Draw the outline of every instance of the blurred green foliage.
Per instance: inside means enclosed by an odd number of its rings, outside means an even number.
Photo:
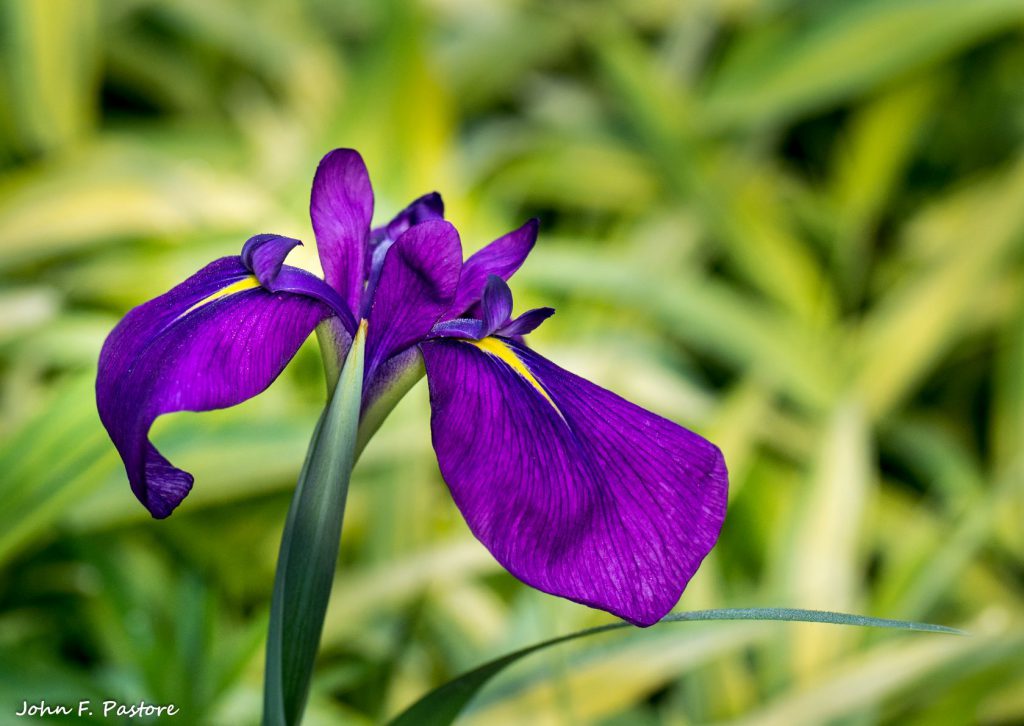
[[[383,220],[414,195],[440,189],[469,252],[534,214],[542,218],[542,241],[514,284],[520,305],[555,304],[559,312],[532,341],[554,360],[721,443],[732,471],[732,503],[720,544],[683,597],[680,608],[769,605],[834,609],[966,626],[975,637],[912,636],[810,625],[705,624],[613,634],[522,662],[479,698],[468,724],[1007,724],[1024,722],[1024,85],[1024,5],[1018,0],[647,0],[439,0],[336,3],[331,0],[8,0],[0,8],[0,717],[6,723],[23,700],[135,699],[179,704],[187,724],[248,724],[258,720],[264,635],[276,552],[288,500],[324,394],[313,342],[266,394],[230,411],[172,416],[158,424],[155,438],[173,461],[196,474],[196,489],[170,520],[153,522],[133,497],[94,410],[91,379],[102,338],[128,308],[160,293],[217,255],[234,254],[249,234],[272,231],[313,241],[306,208],[314,164],[330,147],[355,146],[368,159]],[[357,467],[308,723],[376,723],[433,686],[486,659],[549,636],[608,621],[605,615],[531,591],[503,573],[466,530],[439,477],[430,448],[425,391],[421,385],[396,410]]]

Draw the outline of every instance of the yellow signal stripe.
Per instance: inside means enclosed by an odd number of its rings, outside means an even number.
[[[532,373],[515,353],[513,349],[500,339],[493,337],[487,337],[478,341],[468,340],[464,341],[487,353],[491,354],[506,364],[529,383],[535,389],[558,411],[557,407],[546,391]]]

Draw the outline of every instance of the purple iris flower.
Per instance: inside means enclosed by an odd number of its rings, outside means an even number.
[[[443,217],[441,198],[433,193],[415,201],[386,226],[371,230],[373,194],[365,164],[356,151],[343,149],[330,152],[320,163],[313,184],[310,212],[325,279],[283,263],[298,240],[261,234],[247,241],[238,257],[219,258],[167,293],[130,311],[109,336],[101,352],[96,388],[99,414],[124,462],[132,490],[155,518],[167,517],[191,489],[193,477],[172,465],[147,439],[156,417],[175,411],[203,411],[235,405],[267,389],[318,324],[334,333],[323,337],[341,361],[361,320],[367,323],[362,411],[370,409],[402,373],[424,365],[429,386],[432,437],[441,473],[471,530],[509,572],[537,589],[610,612],[638,625],[653,624],[670,610],[717,539],[725,515],[728,481],[721,451],[707,440],[563,369],[529,349],[522,339],[554,312],[546,307],[513,316],[513,298],[505,281],[520,267],[536,240],[536,221],[502,236],[463,262],[459,233]]]

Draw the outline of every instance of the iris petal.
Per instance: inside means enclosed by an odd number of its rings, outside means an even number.
[[[368,281],[361,299],[364,317],[375,293],[384,260],[392,245],[409,227],[426,221],[443,219],[444,204],[439,193],[433,192],[413,201],[385,226],[373,229],[371,233],[371,243],[368,247],[365,261]]]
[[[394,241],[410,227],[425,221],[440,219],[444,219],[444,205],[440,193],[432,192],[416,199],[391,220],[386,227],[386,236]]]
[[[448,312],[448,317],[460,317],[475,303],[480,300],[489,276],[494,274],[504,280],[509,279],[521,266],[532,249],[536,240],[538,229],[538,220],[532,219],[521,227],[495,240],[471,256],[465,263],[455,298]]]
[[[235,405],[263,391],[277,377],[318,323],[332,313],[329,307],[306,296],[272,292],[262,289],[238,256],[215,261],[167,293],[130,311],[107,338],[100,356],[96,387],[98,412],[124,462],[132,490],[155,518],[166,517],[184,498],[192,486],[192,475],[171,465],[147,439],[153,421],[162,414],[178,411],[203,411]]]
[[[390,357],[408,348],[427,336],[434,325],[450,305],[458,283],[461,264],[461,245],[457,231],[450,223],[440,220],[432,220],[410,227],[394,244],[383,263],[379,282],[368,317],[365,377],[369,381],[378,367]]]
[[[270,292],[282,292],[303,295],[317,300],[327,305],[340,320],[343,326],[350,335],[354,335],[357,325],[338,293],[318,277],[302,269],[284,265],[270,285],[263,285]]]
[[[478,340],[486,336],[487,332],[484,321],[473,318],[459,318],[451,320],[443,321],[435,325],[431,331],[431,337],[450,338],[462,338]]]
[[[252,237],[244,244],[241,253],[241,259],[243,263],[256,277],[264,287],[271,287],[281,269],[288,254],[293,248],[302,244],[299,240],[275,234],[260,234]]]
[[[490,275],[485,286],[482,297],[482,310],[488,336],[509,320],[513,307],[513,298],[510,288],[504,280],[496,275]]]
[[[503,336],[512,338],[519,337],[529,334],[555,313],[555,309],[550,307],[542,307],[529,310],[519,316],[505,325],[499,330],[499,334]]]
[[[539,590],[608,611],[643,627],[657,621],[671,609],[717,539],[725,514],[728,482],[724,461],[717,447],[701,437],[567,371],[510,340],[492,337],[479,341],[434,340],[422,344],[432,404],[432,437],[442,474],[473,533],[512,574]]]
[[[366,167],[360,155],[352,149],[337,149],[327,154],[320,163],[314,178],[311,199],[310,213],[325,278],[329,284],[337,290],[354,316],[358,315],[365,276],[364,263],[374,203],[373,193]]]

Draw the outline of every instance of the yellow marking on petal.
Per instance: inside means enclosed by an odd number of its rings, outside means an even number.
[[[501,340],[494,337],[487,337],[478,341],[468,340],[464,341],[496,357],[505,363],[530,384],[558,411],[558,408],[545,390],[511,347]]]
[[[260,286],[258,279],[254,275],[250,275],[215,292],[193,305],[184,312],[179,317],[186,315],[197,309],[224,297],[240,292],[256,288]]]

